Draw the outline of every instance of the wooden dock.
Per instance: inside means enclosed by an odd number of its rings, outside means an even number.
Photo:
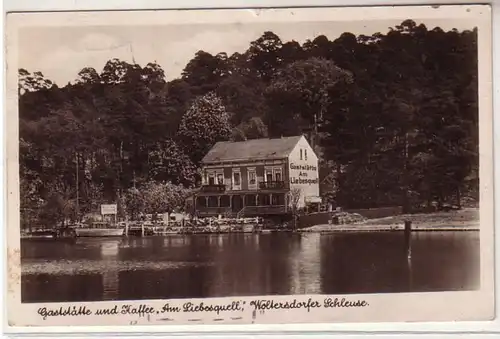
[[[138,224],[128,225],[125,228],[125,234],[132,236],[163,236],[179,234],[213,234],[236,233],[253,233],[262,231],[262,225],[257,218],[250,218],[246,219],[202,219],[191,222],[192,221],[175,222],[168,225],[149,225],[144,223],[139,225]]]

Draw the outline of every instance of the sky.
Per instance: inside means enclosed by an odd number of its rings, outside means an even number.
[[[319,35],[325,35],[332,41],[345,32],[369,35],[377,32],[386,33],[389,28],[400,24],[402,20],[392,21],[386,20],[366,21],[269,23],[174,25],[170,24],[151,26],[79,26],[57,27],[31,27],[21,29],[19,33],[19,67],[24,68],[31,72],[40,71],[49,79],[61,86],[75,80],[79,71],[85,67],[94,67],[99,73],[107,61],[115,57],[128,62],[134,61],[142,66],[150,62],[156,62],[165,70],[167,81],[180,77],[182,70],[197,51],[201,50],[214,54],[224,51],[229,55],[235,52],[243,52],[248,49],[250,42],[256,40],[266,31],[272,31],[280,37],[283,42],[294,40],[302,44],[308,39],[313,39]],[[456,28],[461,30],[474,28],[466,21],[448,20],[422,20],[414,19],[418,24],[423,23],[430,29],[438,26],[445,30]]]

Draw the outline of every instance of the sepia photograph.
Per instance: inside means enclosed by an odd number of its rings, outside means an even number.
[[[239,11],[159,11],[155,12],[10,14],[7,18],[9,74],[16,73],[8,90],[15,105],[9,113],[9,169],[9,189],[19,190],[10,196],[9,249],[9,262],[19,273],[15,288],[20,305],[36,306],[33,316],[42,319],[83,311],[80,306],[119,301],[122,314],[149,313],[136,302],[157,300],[164,307],[150,313],[161,314],[177,301],[184,312],[193,312],[198,301],[228,297],[234,311],[253,298],[295,296],[331,296],[330,304],[318,298],[325,307],[354,307],[374,304],[363,297],[420,293],[438,302],[440,293],[493,291],[492,197],[491,84],[489,6],[442,6],[438,8],[408,7],[393,12],[382,8],[370,15],[360,9],[289,9],[249,12]],[[255,309],[288,309],[271,301],[266,305],[252,302]],[[490,302],[483,307],[492,312],[493,299],[479,298]],[[184,303],[195,298],[191,311]],[[309,299],[307,310],[315,304]]]

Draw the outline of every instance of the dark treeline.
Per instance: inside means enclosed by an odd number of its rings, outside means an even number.
[[[201,50],[188,62],[180,78],[167,82],[162,67],[152,62],[143,67],[116,59],[108,61],[101,72],[89,67],[83,68],[73,83],[59,88],[40,73],[19,69],[19,90],[21,207],[46,206],[55,199],[61,205],[76,198],[76,173],[79,178],[79,204],[82,212],[94,211],[100,203],[114,201],[132,187],[140,188],[152,182],[161,182],[195,188],[199,179],[199,161],[216,141],[305,134],[321,156],[321,191],[342,207],[359,208],[405,204],[415,207],[435,202],[459,204],[463,197],[478,194],[478,141],[477,52],[476,30],[466,31],[431,29],[408,20],[384,34],[378,33],[368,36],[345,33],[333,41],[322,35],[301,45],[294,41],[285,42],[272,32],[266,32],[242,53],[212,55]]]

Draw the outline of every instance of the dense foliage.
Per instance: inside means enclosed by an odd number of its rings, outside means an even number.
[[[322,35],[301,45],[294,41],[284,42],[272,32],[266,32],[242,53],[212,55],[200,50],[187,65],[180,78],[167,82],[161,66],[152,62],[143,67],[115,59],[108,61],[101,72],[89,67],[83,68],[73,83],[59,88],[40,73],[19,69],[19,93],[21,204],[26,217],[56,221],[75,213],[76,179],[78,173],[80,214],[97,210],[99,203],[126,200],[131,215],[144,207],[146,197],[162,187],[193,187],[197,185],[199,160],[216,141],[305,134],[311,139],[321,158],[322,193],[330,195],[341,206],[354,208],[396,205],[406,202],[413,206],[437,201],[458,203],[462,195],[477,191],[478,155],[478,99],[476,30],[462,32],[428,28],[408,20],[386,32],[361,37],[346,32],[333,41]],[[164,197],[162,204],[172,208],[173,197]],[[149,204],[149,209],[157,211],[156,205]]]

